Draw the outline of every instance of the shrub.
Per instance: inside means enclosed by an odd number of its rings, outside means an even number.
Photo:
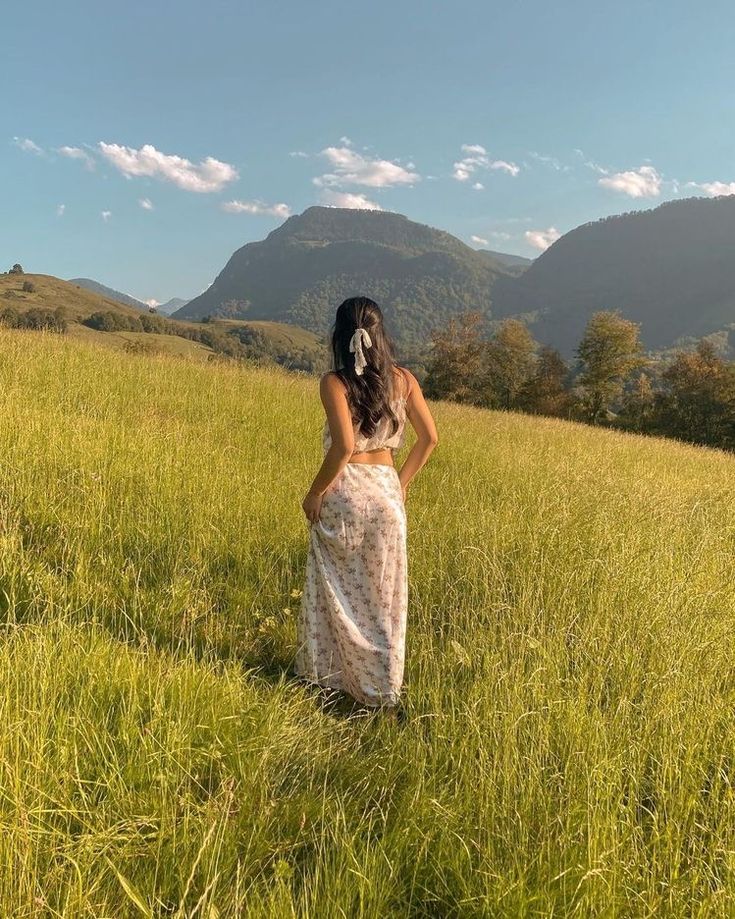
[[[19,326],[19,313],[13,306],[7,306],[0,313],[0,322],[9,327],[16,328]]]
[[[127,353],[152,355],[162,353],[162,349],[154,342],[149,342],[138,340],[127,340],[122,349]]]
[[[97,311],[82,321],[82,324],[94,329],[101,331],[149,331],[137,316],[129,316],[109,310],[107,311]]]
[[[33,308],[20,315],[20,327],[30,329],[38,330],[61,331],[65,331],[66,327],[65,320],[59,321],[59,317],[51,310],[47,308]]]

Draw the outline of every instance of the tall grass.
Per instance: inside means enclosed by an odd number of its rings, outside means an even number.
[[[735,916],[735,457],[689,445],[449,404],[434,405],[441,443],[409,493],[409,616],[403,725],[376,713],[352,717],[322,708],[313,692],[290,675],[307,533],[300,502],[321,459],[321,411],[315,380],[283,372],[124,354],[44,333],[0,330],[0,913],[4,916],[352,917],[423,916]]]

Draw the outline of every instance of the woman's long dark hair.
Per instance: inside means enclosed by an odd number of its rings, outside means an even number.
[[[359,430],[367,438],[374,434],[381,418],[388,416],[392,423],[391,437],[398,430],[399,420],[391,405],[395,390],[395,368],[394,346],[384,328],[382,311],[376,302],[366,297],[352,297],[347,299],[338,307],[331,331],[331,347],[334,371],[345,384],[354,424],[359,422]],[[366,328],[372,343],[370,348],[363,346],[366,363],[362,376],[355,373],[355,354],[349,350],[350,341],[357,327]]]

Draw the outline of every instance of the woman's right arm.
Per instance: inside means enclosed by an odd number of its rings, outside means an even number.
[[[406,402],[406,413],[409,420],[416,433],[417,438],[408,454],[398,473],[405,496],[406,490],[413,478],[425,464],[433,450],[438,443],[438,436],[434,421],[417,379],[411,372],[404,368],[404,372],[407,376],[410,386]]]
[[[331,445],[324,455],[322,464],[314,479],[308,494],[321,497],[348,462],[354,448],[354,433],[351,416],[344,386],[333,373],[329,372],[322,375],[320,382],[320,395],[325,411],[330,432]]]

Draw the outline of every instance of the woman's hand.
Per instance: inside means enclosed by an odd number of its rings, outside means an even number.
[[[309,522],[314,523],[318,522],[322,503],[322,495],[315,494],[309,491],[302,502],[302,508]]]

